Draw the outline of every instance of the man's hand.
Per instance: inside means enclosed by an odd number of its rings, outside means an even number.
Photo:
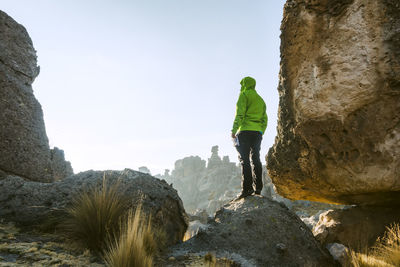
[[[236,134],[235,133],[231,133],[232,140],[233,139],[237,138],[236,137]]]

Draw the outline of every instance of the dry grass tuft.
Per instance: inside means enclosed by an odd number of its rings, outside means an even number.
[[[104,176],[101,187],[92,188],[77,195],[73,201],[71,207],[67,208],[67,215],[64,222],[61,223],[61,227],[69,237],[77,241],[94,252],[100,253],[107,248],[109,240],[118,236],[120,222],[127,209],[129,203],[128,199],[121,194],[120,185],[118,181],[110,185]]]
[[[217,257],[213,254],[209,252],[204,257],[204,262],[206,266],[211,267],[239,267],[240,265],[229,259],[225,258],[221,258],[217,259]]]
[[[362,267],[387,267],[400,266],[400,228],[399,224],[392,224],[387,230],[382,238],[379,238],[373,248],[365,253],[358,253],[351,251],[349,255],[349,266]]]
[[[387,227],[387,230],[382,238],[378,239],[378,241],[374,249],[376,254],[381,258],[386,260],[386,262],[395,266],[400,266],[400,228],[399,224],[393,224],[389,227]]]
[[[143,213],[141,207],[138,207],[135,212],[129,211],[127,218],[121,225],[120,236],[111,242],[109,250],[105,252],[104,259],[107,265],[115,267],[146,267],[153,266],[153,257],[157,252],[159,248],[158,242],[155,238],[156,235],[152,228],[151,221],[151,217],[146,217]]]
[[[103,181],[101,186],[92,188],[77,195],[73,201],[70,207],[66,209],[67,215],[64,222],[61,223],[60,228],[66,233],[68,237],[78,241],[80,244],[101,256],[109,266],[118,267],[146,267],[153,266],[153,257],[164,246],[166,237],[165,233],[160,230],[152,230],[151,217],[145,216],[140,205],[135,212],[129,209],[130,200],[122,194],[123,190],[120,187],[120,182],[110,183],[104,176]]]
[[[208,266],[216,266],[216,262],[217,262],[216,256],[211,253],[207,253],[204,257],[204,260],[207,265],[208,263]]]
[[[389,264],[384,260],[378,258],[372,254],[366,253],[359,253],[352,251],[351,250],[349,257],[349,262],[347,266],[362,267],[393,267],[394,265]]]

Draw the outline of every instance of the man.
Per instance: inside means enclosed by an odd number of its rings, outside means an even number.
[[[239,199],[252,195],[254,191],[259,196],[263,187],[262,178],[262,165],[260,159],[260,151],[262,136],[266,129],[268,120],[266,112],[266,105],[263,99],[258,94],[255,89],[256,81],[250,77],[246,77],[241,80],[241,89],[239,98],[236,107],[236,113],[232,129],[231,137],[236,140],[235,145],[239,155],[239,160],[241,164],[242,174],[242,191],[238,198]],[[255,186],[255,191],[253,187],[253,182]]]

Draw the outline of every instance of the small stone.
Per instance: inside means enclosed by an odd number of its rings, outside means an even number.
[[[175,261],[176,259],[176,258],[172,256],[167,259],[170,261]]]
[[[331,243],[326,245],[326,247],[334,259],[340,262],[342,265],[343,266],[345,265],[348,253],[348,248],[342,244],[336,243]]]
[[[276,246],[277,251],[280,253],[284,253],[286,250],[286,245],[282,243],[278,243]]]

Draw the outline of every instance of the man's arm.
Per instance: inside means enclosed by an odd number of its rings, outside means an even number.
[[[240,93],[240,95],[236,105],[236,113],[232,129],[232,137],[234,136],[241,125],[243,121],[246,111],[247,98],[246,97],[244,93]]]
[[[268,117],[266,111],[266,105],[264,105],[264,114],[261,122],[262,124],[261,123],[262,129],[262,133],[264,134],[267,127],[268,121]]]

